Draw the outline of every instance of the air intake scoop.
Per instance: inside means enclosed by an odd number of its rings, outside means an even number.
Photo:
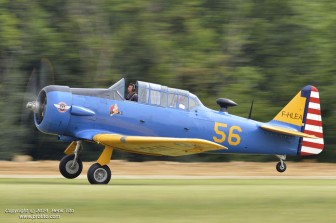
[[[238,104],[233,101],[229,99],[223,98],[218,98],[216,101],[217,103],[220,107],[220,111],[223,112],[227,112],[228,108],[229,107],[238,106],[236,105]]]

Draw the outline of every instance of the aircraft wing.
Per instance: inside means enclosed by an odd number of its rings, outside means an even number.
[[[181,138],[159,137],[137,136],[126,136],[115,134],[98,134],[93,137],[93,140],[100,144],[118,149],[123,150],[130,152],[142,154],[162,156],[180,156],[193,154],[216,150],[227,149],[227,148],[221,145],[207,140],[190,138]]]
[[[295,136],[309,138],[319,138],[313,135],[312,135],[297,131],[287,128],[271,125],[267,125],[261,125],[260,128],[273,132],[288,135]]]

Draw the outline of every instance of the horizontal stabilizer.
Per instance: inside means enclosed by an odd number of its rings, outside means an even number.
[[[288,135],[301,137],[310,138],[315,138],[313,139],[319,138],[314,135],[308,134],[301,132],[286,128],[282,127],[275,126],[269,125],[265,124],[267,125],[262,125],[260,126],[262,129],[277,133]]]
[[[97,142],[106,146],[110,146],[114,148],[124,150],[130,152],[142,154],[154,155],[163,156],[178,156],[187,155],[222,149],[228,149],[221,145],[207,140],[190,138],[181,138],[159,137],[135,136],[126,136],[115,134],[98,134],[93,137],[93,140]]]

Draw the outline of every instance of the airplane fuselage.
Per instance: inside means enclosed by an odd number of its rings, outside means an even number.
[[[196,107],[192,110],[185,110],[177,108],[164,107],[128,101],[113,100],[97,97],[72,94],[72,104],[81,107],[86,108],[95,112],[95,116],[75,115],[71,115],[68,126],[63,135],[70,136],[76,138],[87,138],[86,132],[91,132],[96,131],[110,133],[141,136],[154,136],[184,138],[198,138],[216,142],[225,146],[229,149],[217,151],[214,153],[235,153],[258,154],[273,154],[296,155],[299,137],[285,136],[265,131],[258,127],[262,123],[253,120],[232,115],[226,112],[215,111],[203,106]],[[116,105],[119,113],[115,114],[110,113],[111,107]]]

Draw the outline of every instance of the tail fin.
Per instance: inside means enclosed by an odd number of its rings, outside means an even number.
[[[303,133],[316,136],[318,138],[300,138],[298,146],[298,155],[304,156],[309,155],[319,154],[323,150],[324,146],[323,133],[321,113],[319,95],[317,88],[313,86],[306,86],[279,112],[271,122],[276,122],[295,129]]]

